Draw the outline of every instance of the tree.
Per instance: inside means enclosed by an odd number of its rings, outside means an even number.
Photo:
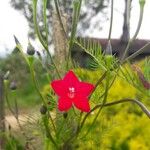
[[[100,28],[99,26],[95,26],[96,23],[97,25],[97,22],[93,23],[93,25],[91,25],[91,23],[90,21],[92,17],[95,17],[101,13],[105,15],[104,8],[106,8],[108,4],[109,0],[91,0],[89,1],[83,0],[82,4],[85,6],[81,11],[80,20],[79,22],[78,35],[82,36],[84,32],[90,28],[92,26],[94,27],[92,28]],[[30,29],[29,36],[33,38],[34,38],[34,31],[32,7],[32,0],[31,1],[27,0],[11,0],[11,5],[16,9],[22,12],[27,20],[29,24]],[[68,26],[71,27],[71,20],[72,16],[71,16],[73,8],[72,9],[73,4],[72,6],[73,1],[71,0],[57,0],[60,7],[61,11],[69,16],[68,21]],[[50,37],[50,41],[51,41],[52,31],[52,12],[55,10],[54,1],[47,0],[47,14],[49,30]],[[38,9],[38,22],[43,35],[43,36],[45,35],[44,31],[44,27],[42,13],[42,9]],[[41,8],[40,6],[42,5],[42,1],[38,1],[39,8]],[[100,22],[101,21],[101,17],[97,20]]]

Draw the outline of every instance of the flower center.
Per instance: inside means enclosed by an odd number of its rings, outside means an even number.
[[[73,87],[69,87],[68,92],[68,97],[72,99],[73,98],[75,97],[75,88]]]

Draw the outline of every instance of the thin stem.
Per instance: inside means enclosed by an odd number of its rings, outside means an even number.
[[[116,101],[104,104],[104,106],[103,104],[99,104],[94,107],[90,112],[86,114],[81,124],[83,126],[82,124],[84,124],[86,120],[89,115],[103,105],[104,108],[105,107],[112,106],[118,104],[127,102],[131,102],[137,104],[141,109],[148,117],[149,119],[150,117],[150,111],[145,107],[147,106],[143,106],[145,105],[139,101],[135,99],[126,98],[124,99],[123,99]]]
[[[110,41],[111,37],[112,30],[113,18],[113,10],[114,2],[115,1],[111,0],[111,12],[110,25],[109,32],[108,41]]]
[[[131,55],[124,60],[123,61],[122,63],[126,63],[125,62],[130,60],[134,58],[140,54],[144,51],[145,51],[146,48],[150,46],[150,42],[149,42],[146,44],[141,48]]]
[[[100,106],[98,111],[92,123],[91,123],[91,125],[87,131],[86,133],[85,136],[87,136],[92,126],[93,126],[96,121],[104,105],[105,105],[107,99],[107,95],[108,95],[108,89],[109,89],[109,81],[111,80],[109,79],[109,73],[107,74],[107,78],[106,78],[106,88],[105,88],[105,94],[104,94],[104,98],[103,99],[101,107]],[[82,128],[84,124],[84,122],[82,121],[81,126],[80,126],[80,131]],[[84,120],[84,119],[83,120]]]
[[[51,55],[48,49],[47,52],[50,58],[52,63],[54,66],[56,71],[59,78],[60,80],[61,78],[61,76],[59,71]]]
[[[16,119],[18,120],[19,114],[18,104],[16,96],[16,90],[12,91],[12,92],[14,96],[14,106]]]
[[[118,73],[120,69],[120,66],[119,66],[116,72],[115,76],[113,80],[110,84],[108,83],[107,91],[109,91],[109,90],[112,86],[116,79]],[[106,92],[105,90],[104,93],[98,98],[99,100],[104,96],[105,97],[106,95],[107,97]],[[110,78],[108,76],[107,78],[109,81],[110,83]],[[100,113],[101,109],[100,109],[98,113]],[[82,124],[81,122],[81,126],[84,126]],[[103,103],[104,104],[105,104],[104,100]],[[106,71],[106,73],[107,73],[107,72]],[[105,74],[105,76],[106,76],[106,75]],[[105,98],[104,97],[104,99],[105,99]],[[84,120],[84,119],[83,118],[83,120]]]
[[[49,129],[48,122],[48,121],[45,115],[44,115],[42,119],[43,119],[44,124],[46,131],[48,139],[49,138],[56,148],[58,148],[57,144],[53,138]]]
[[[111,88],[116,79],[117,75],[117,73],[118,73],[120,68],[118,68],[114,77],[108,88],[108,90]],[[103,94],[99,96],[98,100],[99,100],[104,96],[105,92]]]
[[[25,132],[24,133],[23,128],[19,120],[19,116],[17,102],[15,98],[15,106],[17,109],[16,114],[15,112],[11,107],[10,103],[9,102],[8,94],[7,83],[4,85],[5,91],[5,97],[7,105],[9,110],[12,114],[16,120],[19,128],[22,134],[25,138],[27,141],[29,139]],[[31,144],[33,143],[30,143],[32,147],[33,148],[35,147]]]
[[[56,134],[56,128],[52,117],[50,113],[48,111],[48,115],[51,121],[53,128]]]
[[[48,46],[48,32],[47,19],[46,13],[47,5],[47,0],[43,0],[43,13],[44,23],[46,35],[46,40]]]
[[[36,80],[34,71],[33,64],[30,64],[30,63],[28,59],[23,52],[22,47],[20,43],[16,43],[18,48],[20,51],[23,57],[26,61],[29,67],[32,79],[36,90],[41,98],[41,99],[46,107],[47,105],[47,103],[46,103],[44,98],[39,89],[38,81]],[[51,114],[49,114],[51,121],[52,124],[54,128],[55,133],[56,131],[56,127],[55,129],[54,123],[50,115]]]
[[[35,77],[35,75],[34,71],[33,66],[30,65],[29,67],[32,79],[34,83],[35,88],[41,98],[41,99],[46,107],[47,105],[47,103],[46,103],[44,98],[39,89],[39,87],[37,81]]]
[[[104,73],[99,79],[95,85],[95,87],[90,96],[89,95],[89,99],[90,99],[92,95],[97,88],[100,83],[102,83],[102,82],[106,76],[106,72],[107,74],[106,70]],[[80,128],[80,123],[82,118],[83,112],[82,113],[81,111],[80,116],[78,123],[77,132],[79,132]]]
[[[69,60],[71,56],[71,51],[74,43],[77,27],[77,25],[79,20],[80,12],[81,8],[82,0],[78,0],[80,1],[74,1],[73,17],[72,24],[71,34],[69,44],[69,50],[67,58],[67,63],[66,68],[68,69],[69,64]]]
[[[33,82],[34,82],[35,88],[41,98],[41,99],[43,102],[46,107],[47,105],[47,103],[46,103],[44,98],[39,89],[38,83],[35,77],[35,75],[34,71],[33,66],[30,66],[30,70]],[[55,132],[56,132],[56,129],[52,118],[49,112],[48,114],[49,116],[53,127]]]
[[[33,0],[33,19],[35,30],[36,33],[41,43],[46,50],[48,49],[48,45],[45,43],[43,38],[40,32],[37,21],[37,0]]]
[[[54,0],[54,2],[56,10],[60,24],[62,28],[64,34],[67,39],[67,34],[65,30],[61,16],[61,15],[58,4],[58,0]]]
[[[99,78],[95,85],[95,86],[94,90],[93,90],[91,95],[90,94],[89,100],[91,97],[91,96],[94,92],[97,88],[99,84],[101,84],[104,79],[105,79],[107,72],[106,70],[103,75]]]
[[[16,115],[14,111],[11,107],[10,102],[9,104],[8,94],[7,85],[4,85],[5,91],[5,97],[8,108],[11,113],[15,116]]]
[[[33,20],[36,34],[37,34],[39,40],[44,48],[47,52],[51,60],[51,61],[55,68],[57,73],[58,77],[61,78],[60,74],[56,65],[49,51],[48,47],[48,43],[46,44],[40,32],[37,21],[37,0],[33,0]]]
[[[137,28],[133,37],[132,36],[132,40],[131,38],[128,43],[122,58],[121,59],[121,64],[123,62],[126,56],[128,51],[131,44],[136,38],[138,34],[142,23],[144,11],[144,6],[141,6],[140,4],[140,14]]]

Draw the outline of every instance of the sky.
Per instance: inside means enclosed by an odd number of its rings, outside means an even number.
[[[114,0],[114,9],[112,33],[112,38],[119,38],[122,32],[123,19],[124,5],[124,0]],[[142,25],[139,33],[137,37],[137,38],[142,39],[150,39],[150,18],[149,20],[150,12],[150,0],[144,0],[146,1],[145,5],[144,14]],[[131,37],[132,37],[136,29],[138,21],[139,15],[139,0],[132,0],[131,14],[130,27],[130,31]],[[97,37],[102,37],[107,38],[108,36],[109,28],[110,24],[109,23],[109,19],[107,22],[101,23],[103,27],[103,30],[98,32],[98,31],[94,30],[96,31],[87,34],[90,34],[90,36]],[[110,7],[109,5],[108,12],[108,16],[110,16]]]
[[[0,5],[0,20],[1,18],[0,25],[0,56],[6,55],[8,53],[15,47],[15,43],[12,35],[16,35],[22,45],[23,45],[24,49],[26,49],[28,41],[27,35],[28,33],[28,24],[22,13],[16,10],[15,10],[10,6],[9,1],[11,0],[1,0]],[[118,38],[121,36],[122,30],[123,18],[124,4],[124,0],[114,0],[114,16],[112,32],[112,38]],[[138,35],[138,38],[143,39],[150,39],[150,11],[150,0],[146,0],[143,22],[142,21],[142,26]],[[139,9],[138,0],[133,0],[132,4],[131,19],[131,23],[130,27],[131,35],[132,36],[135,31],[137,25],[139,14]],[[101,23],[101,26],[103,26],[103,30],[99,31],[87,32],[86,35],[91,37],[100,38],[106,38],[108,37],[109,25],[109,20]],[[93,18],[90,22],[95,21],[93,20],[97,18]],[[39,47],[38,43],[36,46]],[[108,16],[109,14],[110,10],[109,12],[108,10]]]

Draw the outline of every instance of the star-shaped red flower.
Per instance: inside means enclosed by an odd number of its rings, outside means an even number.
[[[51,85],[55,92],[59,97],[58,102],[58,109],[61,111],[68,111],[73,105],[77,108],[84,112],[88,112],[90,111],[90,107],[88,97],[90,93],[91,93],[94,88],[94,86],[92,84],[84,82],[79,81],[77,77],[76,76],[73,71],[69,71],[62,80],[56,80],[51,83]]]

